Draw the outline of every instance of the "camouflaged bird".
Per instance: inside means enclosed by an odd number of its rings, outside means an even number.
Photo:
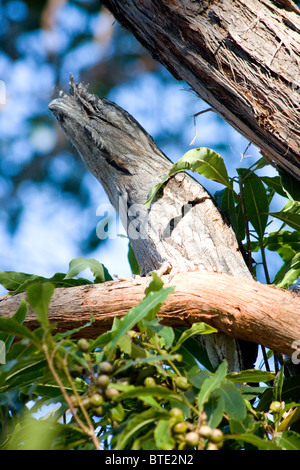
[[[145,205],[149,192],[168,172],[172,163],[156,145],[151,137],[132,116],[116,104],[89,93],[83,84],[76,84],[71,78],[69,94],[61,91],[58,97],[51,102],[49,106],[66,135],[77,149],[89,171],[97,178],[105,190],[111,203],[118,212],[141,270],[141,275],[146,275],[158,269],[161,274],[169,272],[202,271],[225,273],[238,277],[245,277],[252,283],[252,277],[241,253],[234,231],[225,219],[213,198],[198,182],[185,172],[177,173],[168,180],[160,193],[156,196],[148,210]],[[252,368],[256,357],[257,346],[223,334],[213,334],[202,337],[211,364],[215,367],[226,358],[229,371],[237,371],[247,368]],[[216,284],[216,296],[219,288]]]

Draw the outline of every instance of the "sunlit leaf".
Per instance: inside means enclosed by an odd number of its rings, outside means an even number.
[[[274,284],[281,288],[287,288],[296,283],[300,276],[300,253],[298,253],[288,262],[284,264],[276,274],[273,281]]]
[[[300,214],[293,212],[284,211],[280,211],[278,212],[274,212],[268,214],[271,216],[277,218],[284,222],[287,225],[293,228],[298,231],[300,231]]]
[[[95,259],[90,258],[86,259],[82,257],[78,257],[78,258],[71,260],[69,264],[69,269],[64,279],[69,279],[73,278],[86,269],[90,268],[94,275],[96,283],[104,282],[112,279],[105,266]]]
[[[194,323],[191,328],[183,332],[181,336],[174,347],[173,347],[171,352],[173,352],[179,349],[183,343],[185,341],[192,336],[199,334],[208,334],[217,333],[217,331],[215,328],[208,325],[202,322],[198,322],[200,323]]]

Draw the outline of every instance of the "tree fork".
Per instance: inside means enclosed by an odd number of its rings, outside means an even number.
[[[230,275],[222,273],[188,272],[175,275],[170,284],[175,286],[175,289],[162,306],[158,314],[162,323],[174,327],[190,327],[193,323],[202,321],[216,328],[220,332],[244,340],[249,340],[290,356],[300,348],[300,296],[276,287],[249,281],[243,278],[234,278]],[[139,278],[117,281],[110,281],[100,284],[78,286],[70,288],[56,288],[50,303],[49,312],[49,321],[55,325],[55,332],[64,332],[81,326],[89,322],[92,314],[95,320],[91,325],[80,331],[76,336],[94,338],[109,329],[115,316],[122,317],[128,310],[137,305],[144,296],[145,289],[149,282],[149,277],[137,277]],[[0,316],[11,318],[19,306],[20,299],[26,294],[20,294],[13,296],[0,297]],[[33,311],[29,311],[24,324],[32,329],[40,326]],[[162,276],[166,285],[169,281],[169,276]],[[216,285],[218,292],[216,296]]]
[[[134,34],[141,44],[178,79],[186,81],[196,93],[212,107],[215,111],[259,149],[270,162],[300,179],[300,10],[291,0],[215,0],[200,0],[196,2],[191,0],[102,0],[101,3],[106,6],[123,26]]]

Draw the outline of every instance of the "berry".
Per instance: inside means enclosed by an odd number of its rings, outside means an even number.
[[[182,376],[175,378],[175,380],[174,381],[177,387],[182,390],[186,390],[190,388],[190,384],[188,382],[187,378],[183,376]]]
[[[219,450],[219,448],[217,444],[210,442],[209,442],[206,447],[206,450]]]
[[[98,407],[103,404],[104,400],[102,395],[98,393],[95,393],[91,396],[90,401],[92,406],[97,407]]]
[[[199,432],[200,436],[207,439],[210,438],[212,432],[212,428],[210,426],[206,425],[202,425],[201,427],[200,425]]]
[[[119,391],[115,388],[111,387],[111,388],[106,389],[105,394],[108,399],[113,399],[119,395]]]
[[[182,410],[179,408],[175,407],[170,410],[171,417],[176,418],[176,421],[182,421],[184,420],[184,416]]]
[[[223,435],[222,431],[216,428],[217,429],[212,429],[210,437],[210,441],[216,444],[220,443],[223,439]]]
[[[193,447],[198,445],[199,441],[199,435],[197,432],[193,431],[189,432],[185,435],[185,441],[189,446]]]
[[[279,413],[282,408],[282,404],[278,401],[273,401],[270,406],[270,411],[274,413]]]
[[[180,422],[176,422],[178,423],[174,424],[173,428],[172,428],[174,433],[178,434],[182,434],[186,432],[188,425],[186,422],[182,422],[182,421]]]
[[[102,407],[101,405],[93,409],[93,414],[98,417],[104,416],[103,415],[103,405]]]
[[[100,375],[96,378],[96,384],[102,388],[104,389],[105,388],[109,385],[110,381],[110,377],[108,375],[104,374]]]
[[[99,371],[103,374],[110,374],[112,372],[113,366],[110,362],[106,361],[103,361],[99,366]]]
[[[146,377],[144,381],[144,385],[147,387],[152,387],[156,385],[155,379],[154,378],[149,376],[150,377]]]
[[[83,338],[82,338],[78,340],[77,345],[78,349],[82,351],[83,352],[87,352],[89,348],[89,343],[87,339]]]

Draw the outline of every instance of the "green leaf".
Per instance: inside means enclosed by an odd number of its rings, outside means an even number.
[[[237,211],[235,205],[235,199],[234,194],[232,190],[228,188],[225,188],[223,192],[221,207],[229,219],[230,222],[234,230],[237,235],[241,233],[241,227],[239,227],[239,222],[237,216]],[[242,221],[242,230],[244,230],[244,221]]]
[[[261,179],[268,187],[268,188],[273,190],[278,194],[281,196],[286,198],[287,197],[286,193],[283,188],[282,185],[280,176],[270,177],[266,176],[262,176]]]
[[[282,288],[288,288],[295,283],[296,283],[300,276],[300,253],[298,253],[288,262],[284,264],[276,274],[273,282],[277,287]]]
[[[40,277],[35,275],[12,271],[0,271],[0,283],[9,291],[18,291],[19,287],[30,282],[35,282]]]
[[[165,398],[169,399],[173,398],[179,401],[183,401],[183,398],[179,395],[165,387],[159,386],[149,387],[137,386],[119,395],[115,399],[116,402],[124,400],[130,398],[138,398],[143,400],[145,396],[150,396],[156,398]]]
[[[224,408],[225,412],[228,416],[230,418],[238,420],[243,421],[246,416],[246,408],[244,400],[240,391],[233,383],[228,381],[224,381],[220,386],[216,392],[217,396],[221,396],[224,401]]]
[[[18,322],[19,324],[23,323],[26,317],[28,308],[27,309],[27,304],[24,298],[21,298],[19,307],[18,308],[16,312],[13,316],[12,318]],[[6,351],[8,351],[13,341],[15,336],[7,333],[1,333],[1,330],[0,333],[0,340],[4,342],[6,347]],[[0,356],[1,358],[1,353]]]
[[[279,172],[283,189],[288,197],[293,200],[298,201],[300,201],[300,189],[299,180],[298,180],[289,173],[283,170],[279,170]]]
[[[54,291],[54,285],[51,283],[44,283],[42,284],[33,284],[28,287],[27,291],[27,295],[29,303],[32,309],[36,313],[37,318],[44,330],[49,330],[48,310],[50,301]]]
[[[284,211],[280,211],[278,212],[274,212],[268,214],[271,216],[277,218],[281,220],[287,225],[293,228],[298,231],[300,231],[300,214],[293,212]]]
[[[127,256],[131,271],[133,275],[139,275],[141,271],[139,266],[132,248],[131,244],[129,242],[128,247],[128,252]]]
[[[279,403],[282,399],[282,389],[284,381],[284,367],[282,367],[278,373],[276,375],[273,386],[273,400],[275,401],[279,401]]]
[[[149,192],[147,202],[146,200],[145,205],[146,209],[149,209],[152,203],[156,196],[160,191],[161,189],[168,180],[170,176],[168,174],[164,176],[160,179],[160,180]]]
[[[163,286],[163,282],[162,280],[154,270],[151,274],[152,278],[152,280],[148,286],[147,287],[145,291],[146,296],[151,292],[155,292],[160,290]]]
[[[225,435],[226,440],[227,439],[233,439],[240,442],[245,442],[251,444],[260,450],[281,450],[281,447],[277,445],[273,442],[269,440],[265,439],[262,438],[254,434],[248,433],[242,433],[240,434],[233,434]]]
[[[211,428],[215,428],[219,425],[223,418],[223,416],[225,409],[225,405],[223,397],[221,395],[217,395],[215,396],[211,396],[204,406],[204,410],[207,416],[207,425],[211,427]]]
[[[44,277],[31,274],[21,273],[16,272],[12,271],[0,271],[0,282],[10,293],[14,295],[26,291],[28,286],[34,283],[44,283],[49,282],[53,283],[57,287],[71,287],[79,285],[88,284],[92,284],[92,282],[86,279],[78,278],[80,279],[65,279],[65,273],[57,273],[49,279]]]
[[[278,431],[282,432],[283,431],[287,431],[290,426],[295,422],[299,420],[300,420],[300,405],[297,405],[295,409],[292,412],[288,413],[287,417],[281,421],[281,422],[278,428]],[[288,410],[294,407],[289,404],[288,405]]]
[[[6,392],[14,389],[27,386],[31,387],[41,381],[49,380],[50,374],[47,364],[46,359],[38,357],[37,359],[29,358],[27,360],[23,360],[18,364],[12,364],[12,368],[2,378],[1,382],[1,387],[2,391]],[[7,367],[9,367],[11,363],[7,363]]]
[[[281,433],[277,433],[274,437],[274,441],[281,449],[290,450],[300,450],[300,435],[297,433],[293,431],[285,431]]]
[[[275,376],[275,374],[271,372],[268,372],[256,369],[248,369],[250,370],[246,370],[239,372],[232,372],[228,374],[227,373],[226,379],[231,381],[235,383],[249,383],[268,382],[274,380]]]
[[[121,423],[124,419],[125,415],[125,411],[124,408],[121,403],[118,403],[116,406],[110,409],[110,415],[112,419],[113,420],[114,420]]]
[[[190,150],[174,164],[169,172],[170,176],[179,171],[191,170],[200,174],[214,181],[216,181],[230,188],[231,188],[231,185],[223,158],[213,150],[203,147]]]
[[[227,364],[225,360],[222,364],[220,364],[215,373],[212,377],[205,379],[198,395],[198,404],[199,410],[202,410],[203,406],[208,400],[213,392],[220,387],[222,382],[227,374]]]
[[[161,418],[166,417],[167,413],[166,411],[159,411],[156,409],[149,409],[145,411],[138,414],[134,414],[132,418],[128,418],[126,424],[123,429],[121,433],[118,435],[115,447],[118,450],[124,450],[128,442],[138,435],[139,431],[140,433],[145,434],[145,428],[147,428]]]
[[[38,348],[42,347],[41,346],[39,339],[27,328],[19,323],[17,320],[13,319],[4,318],[0,318],[0,331],[8,333],[13,336],[17,336],[23,338],[27,338]]]
[[[259,423],[255,421],[254,417],[250,415],[247,415],[244,420],[236,420],[231,418],[229,421],[230,421],[230,429],[231,433],[248,433],[252,432],[252,433],[258,428],[260,424]]]
[[[175,361],[179,359],[177,355],[171,355],[163,354],[161,355],[153,355],[145,357],[140,356],[136,359],[130,359],[125,362],[126,363],[122,365],[117,369],[117,373],[119,373],[123,372],[129,368],[135,366],[139,365],[144,364],[158,363],[162,361],[166,361],[171,360]]]
[[[243,186],[244,204],[248,220],[250,221],[253,227],[256,231],[260,239],[263,240],[264,234],[268,220],[268,216],[269,204],[266,189],[259,177],[255,174],[251,173],[247,178],[243,179]]]
[[[183,358],[183,363],[190,364],[191,367],[198,363],[199,363],[211,372],[215,372],[215,368],[210,363],[206,349],[199,341],[199,340],[193,337],[189,337],[181,346],[180,349],[180,353]]]
[[[148,198],[145,204],[146,208],[149,208],[155,197],[170,177],[178,172],[190,170],[191,171],[196,172],[214,181],[216,181],[232,189],[223,158],[218,154],[212,150],[204,147],[193,149],[184,154],[171,168],[168,173],[155,185],[149,193]]]
[[[154,431],[155,442],[158,449],[166,450],[170,450],[174,449],[175,442],[172,436],[169,421],[165,419],[160,419]]]
[[[200,323],[194,323],[191,328],[183,332],[176,344],[172,349],[171,351],[172,353],[179,349],[184,342],[189,338],[192,336],[202,334],[208,334],[217,333],[216,329],[202,322],[198,322]]]
[[[300,252],[300,232],[295,231],[281,230],[281,231],[269,233],[268,237],[265,237],[264,244],[268,250],[277,252],[285,262],[290,261],[296,254]]]
[[[99,283],[107,281],[112,279],[106,268],[100,262],[95,259],[89,258],[91,259],[86,259],[82,257],[78,257],[78,258],[71,260],[69,264],[69,269],[64,279],[69,279],[73,278],[86,269],[90,268],[93,273],[95,277],[95,283]]]

